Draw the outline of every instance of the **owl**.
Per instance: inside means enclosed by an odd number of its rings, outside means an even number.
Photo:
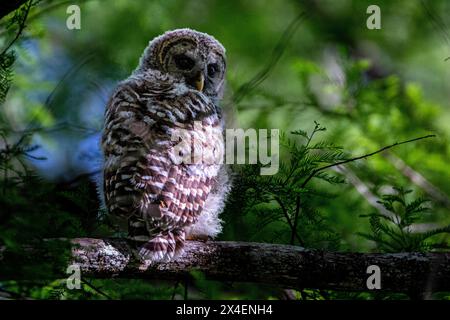
[[[188,29],[178,29],[167,32],[151,41],[145,50],[135,71],[125,80],[118,84],[107,105],[101,144],[104,158],[103,177],[104,201],[109,214],[126,221],[129,239],[136,243],[140,258],[151,261],[170,261],[181,254],[186,239],[213,238],[221,232],[221,221],[218,215],[223,209],[226,196],[230,188],[229,172],[223,163],[224,145],[224,117],[219,103],[223,95],[226,67],[225,49],[216,39],[207,34]]]

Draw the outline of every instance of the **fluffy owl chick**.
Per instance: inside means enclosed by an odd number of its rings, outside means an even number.
[[[169,260],[181,254],[186,237],[215,237],[221,230],[221,221],[218,216],[223,207],[229,184],[228,174],[223,164],[224,145],[223,138],[224,120],[218,104],[222,96],[226,71],[225,49],[217,40],[207,34],[188,29],[179,29],[167,32],[151,41],[141,57],[138,67],[130,77],[119,84],[109,101],[106,109],[102,145],[104,158],[103,183],[105,204],[110,214],[127,219],[129,238],[138,243],[140,256],[149,261]]]

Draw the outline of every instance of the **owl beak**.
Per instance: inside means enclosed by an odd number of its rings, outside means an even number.
[[[195,86],[198,91],[202,91],[204,87],[204,77],[202,73],[200,72],[195,81]]]

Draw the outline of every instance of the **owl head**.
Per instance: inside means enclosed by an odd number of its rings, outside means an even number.
[[[192,89],[201,91],[206,95],[213,99],[221,98],[223,89],[226,68],[225,49],[215,38],[207,34],[189,29],[177,29],[172,31],[169,31],[151,41],[141,57],[137,72],[145,72],[151,70],[157,70],[163,74],[167,74],[182,82],[188,87]]]

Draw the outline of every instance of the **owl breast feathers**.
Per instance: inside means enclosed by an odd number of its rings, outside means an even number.
[[[103,184],[105,204],[110,214],[127,220],[129,239],[138,242],[140,257],[150,261],[169,260],[182,253],[185,237],[215,237],[221,230],[221,221],[218,216],[223,207],[229,184],[228,174],[222,163],[224,150],[223,137],[224,120],[218,103],[222,96],[225,72],[225,51],[220,43],[209,35],[187,29],[181,29],[168,32],[150,42],[141,59],[139,66],[129,78],[120,83],[110,99],[106,109],[102,145],[104,160]]]

